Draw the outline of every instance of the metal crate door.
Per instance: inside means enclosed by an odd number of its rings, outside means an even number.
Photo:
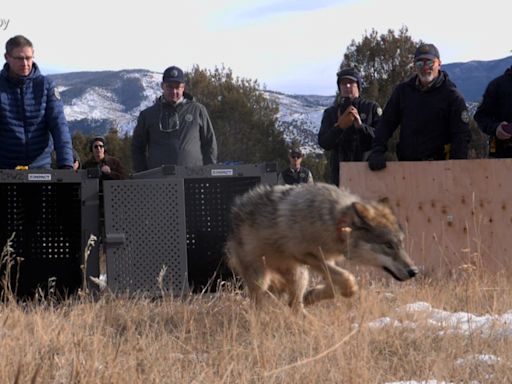
[[[107,285],[113,292],[161,294],[161,288],[158,283],[158,278],[163,274],[162,284],[165,291],[170,291],[178,295],[188,292],[184,191],[182,179],[104,181],[105,238],[107,265]]]
[[[0,248],[4,248],[7,239],[12,236],[12,264],[4,258],[0,266],[0,276],[10,276],[11,289],[19,298],[31,298],[38,290],[45,295],[54,292],[62,296],[73,295],[81,288],[83,279],[83,250],[90,234],[97,235],[98,180],[87,180],[83,172],[48,170],[34,170],[24,171],[0,170],[0,215],[2,219],[0,225]],[[98,252],[93,248],[87,261],[86,275],[98,277]]]
[[[251,177],[191,178],[185,179],[186,202],[187,248],[189,271],[189,283],[196,292],[205,289],[215,292],[219,281],[231,278],[233,275],[225,262],[224,248],[230,224],[229,217],[231,205],[235,197],[246,192],[253,187],[261,182],[261,177]]]

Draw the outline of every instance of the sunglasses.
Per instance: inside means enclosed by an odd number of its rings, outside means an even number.
[[[293,159],[299,159],[303,156],[295,155],[291,155],[290,157]]]
[[[430,59],[426,60],[419,60],[415,61],[415,67],[419,70],[421,70],[425,68],[432,69],[434,65],[435,61]]]
[[[96,149],[101,149],[105,147],[102,145],[94,145],[93,148]]]

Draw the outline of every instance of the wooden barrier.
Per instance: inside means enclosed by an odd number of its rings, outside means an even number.
[[[341,186],[367,199],[389,198],[392,206],[400,220],[406,234],[406,246],[413,260],[427,272],[453,272],[471,266],[497,271],[506,270],[511,266],[510,253],[512,246],[512,177],[512,159],[480,159],[421,162],[388,162],[386,169],[376,172],[370,171],[366,163],[340,163]]]

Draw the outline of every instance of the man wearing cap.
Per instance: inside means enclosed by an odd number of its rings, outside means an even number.
[[[400,133],[397,148],[398,161],[407,161],[440,160],[449,159],[466,159],[468,154],[468,145],[471,137],[469,126],[470,117],[464,99],[449,78],[447,73],[441,70],[440,56],[437,48],[432,44],[421,44],[415,51],[414,59],[415,75],[408,80],[399,84],[394,90],[385,108],[381,121],[377,127],[372,145],[372,152],[368,160],[370,169],[375,171],[386,167],[386,160],[387,142],[399,125]]]
[[[278,177],[278,184],[282,185],[289,184],[289,185],[307,183],[314,183],[313,177],[309,169],[301,166],[302,161],[304,156],[303,152],[298,148],[291,148],[289,155],[290,166],[281,172]]]
[[[379,121],[383,111],[377,103],[360,97],[360,93],[362,89],[362,80],[358,71],[353,68],[343,68],[337,74],[337,83],[339,94],[335,103],[324,111],[318,136],[318,144],[324,149],[330,152],[331,183],[340,186],[339,162],[366,161],[371,149],[371,144],[375,128]]]
[[[166,164],[193,166],[199,166],[216,163],[217,155],[217,146],[213,127],[205,107],[201,104],[194,101],[192,96],[185,91],[185,77],[183,71],[174,65],[164,71],[162,85],[163,93],[152,106],[142,111],[138,117],[138,121],[133,133],[132,150],[134,172],[138,172],[154,168]]]
[[[72,169],[73,163],[72,142],[59,93],[53,82],[41,73],[38,66],[34,61],[34,49],[31,41],[22,35],[18,35],[9,39],[5,45],[6,51],[4,55],[6,62],[0,73],[0,169],[14,169],[19,166],[23,167],[47,169],[51,168],[53,148],[55,150],[57,167],[63,169]]]
[[[489,136],[489,156],[497,158],[512,158],[512,66],[506,70],[505,73],[492,80],[488,85],[484,93],[482,102],[478,107],[474,117],[481,130]]]

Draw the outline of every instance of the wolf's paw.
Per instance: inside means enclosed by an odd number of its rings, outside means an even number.
[[[344,297],[348,298],[353,296],[354,295],[355,295],[358,290],[358,288],[355,277],[351,275],[346,277],[348,278],[347,279],[339,290],[340,294]]]

